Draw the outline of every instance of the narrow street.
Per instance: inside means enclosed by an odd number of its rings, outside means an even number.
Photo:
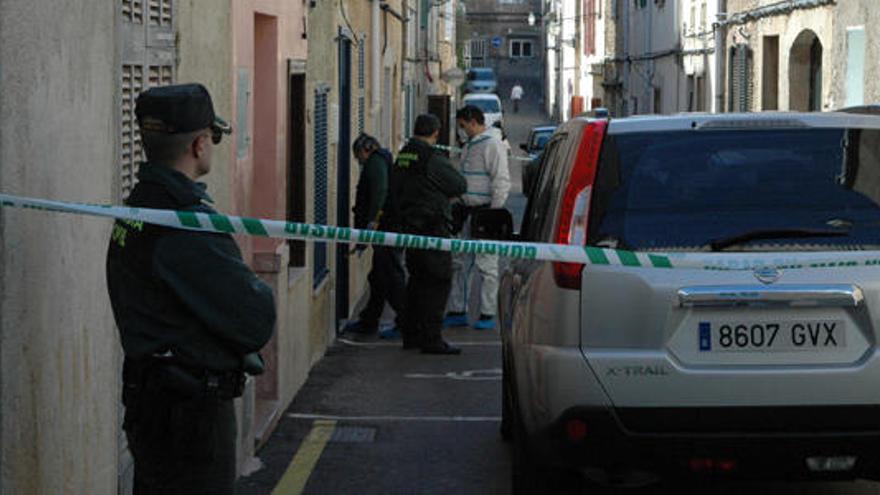
[[[398,342],[342,335],[315,368],[279,423],[277,429],[238,482],[241,495],[280,493],[332,494],[339,493],[376,494],[511,494],[511,450],[499,435],[501,407],[501,365],[500,338],[497,331],[444,330],[446,339],[464,348],[461,356],[425,356],[415,352],[401,350]],[[737,483],[695,487],[693,493],[715,493],[734,494],[747,491],[781,495],[810,494],[863,495],[880,493],[877,483],[864,482],[846,483]],[[525,141],[531,126],[547,124],[535,101],[528,101],[517,115],[507,108],[504,118],[513,155],[523,156],[518,144]],[[523,160],[510,160],[512,189],[507,205],[519,224],[527,200],[521,193],[520,170]],[[385,324],[390,324],[394,315],[386,307]]]
[[[425,356],[415,352],[401,350],[398,343],[343,335],[314,369],[267,444],[259,451],[254,473],[239,480],[241,494],[262,494],[274,491],[294,493],[302,486],[305,493],[388,493],[463,494],[510,493],[511,452],[499,435],[501,404],[501,365],[500,340],[497,331],[445,330],[446,339],[464,348],[461,356]],[[509,108],[504,116],[513,155],[523,156],[518,144],[525,141],[531,126],[545,123],[535,102],[530,100],[516,115]],[[520,160],[511,159],[511,192],[507,205],[519,223],[526,203],[521,193]],[[394,313],[385,313],[389,324]],[[327,443],[317,440],[323,434]]]

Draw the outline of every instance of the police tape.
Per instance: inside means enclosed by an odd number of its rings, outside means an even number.
[[[454,239],[342,227],[186,211],[141,208],[66,202],[0,194],[0,207],[86,215],[147,223],[185,230],[287,239],[378,245],[391,247],[448,251],[454,253],[486,254],[519,259],[640,268],[716,270],[753,270],[761,268],[793,269],[816,268],[849,268],[871,266],[880,266],[880,251],[853,252],[847,251],[812,253],[711,253],[677,252],[666,253],[638,252],[587,246],[508,241]],[[117,228],[111,235],[119,237],[115,241],[124,245],[126,230]]]
[[[448,151],[454,153],[460,154],[465,150],[462,148],[456,147],[438,144],[432,145],[436,149],[443,151]],[[534,159],[529,157],[524,157],[513,155],[509,155],[509,160],[526,161],[530,162]]]

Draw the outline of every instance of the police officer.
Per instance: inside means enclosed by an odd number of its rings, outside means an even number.
[[[500,130],[492,126],[486,126],[484,113],[477,106],[467,105],[456,113],[457,126],[469,137],[462,153],[460,169],[467,179],[467,191],[462,198],[466,213],[478,208],[501,208],[506,201],[510,188],[510,183],[507,154],[509,149],[499,137]],[[481,278],[480,317],[473,325],[473,329],[484,330],[494,329],[496,325],[495,316],[497,305],[499,262],[497,255],[458,253],[453,258],[455,273],[449,303],[449,312],[444,320],[444,325],[449,327],[468,326],[467,310],[469,282],[475,268]],[[464,222],[461,237],[470,238],[470,223]]]
[[[394,161],[390,152],[380,146],[378,140],[363,132],[353,143],[352,149],[361,166],[361,171],[357,187],[356,202],[354,208],[354,228],[387,231],[397,230],[392,221],[392,216],[386,213],[390,211],[391,197],[388,193],[389,174]],[[401,249],[387,246],[373,245],[372,268],[368,276],[370,291],[368,302],[361,311],[358,319],[346,325],[343,332],[363,334],[377,334],[378,324],[387,301],[396,313],[396,327],[378,332],[381,338],[399,338],[399,328],[402,324],[405,294],[405,273],[403,265]],[[367,246],[360,244],[356,249],[365,249]]]
[[[239,249],[230,235],[179,230],[138,222],[116,221],[107,256],[107,278],[109,293],[125,356],[123,371],[124,428],[135,463],[135,493],[234,493],[236,433],[233,399],[242,394],[246,374],[260,374],[264,366],[257,352],[271,338],[276,316],[272,291],[243,263]],[[214,213],[205,185],[194,181],[211,170],[213,148],[232,128],[215,115],[209,92],[199,83],[152,88],[138,95],[136,113],[148,162],[140,166],[139,181],[126,202],[128,206]]]
[[[392,195],[395,199],[395,218],[402,231],[406,233],[439,237],[451,237],[451,221],[450,200],[464,193],[467,185],[463,176],[455,170],[446,158],[435,152],[433,147],[437,142],[441,126],[440,120],[432,114],[421,114],[415,121],[414,136],[399,153],[392,174]],[[406,266],[410,276],[406,291],[406,309],[402,331],[403,349],[420,348],[424,354],[458,354],[462,351],[444,341],[441,334],[445,306],[451,285],[452,264],[451,253],[442,251],[413,249],[406,249]]]

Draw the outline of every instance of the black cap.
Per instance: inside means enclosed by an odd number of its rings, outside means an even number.
[[[210,128],[216,136],[231,133],[232,129],[228,123],[215,114],[210,94],[203,85],[196,83],[154,87],[143,92],[137,97],[135,112],[141,130],[173,134],[190,132]]]

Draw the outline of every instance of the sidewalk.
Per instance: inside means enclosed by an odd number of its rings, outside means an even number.
[[[370,339],[355,341],[343,336],[314,369],[267,444],[258,454],[262,469],[239,481],[239,494],[270,494],[286,473],[289,480],[305,482],[303,493],[399,493],[476,494],[509,493],[510,461],[507,445],[500,440],[500,344],[497,333],[466,330],[444,331],[447,339],[464,347],[461,356],[430,356],[399,349],[399,343]],[[331,420],[324,444],[315,455],[314,432],[326,427]],[[295,453],[308,451],[312,454],[300,454],[292,464]]]

